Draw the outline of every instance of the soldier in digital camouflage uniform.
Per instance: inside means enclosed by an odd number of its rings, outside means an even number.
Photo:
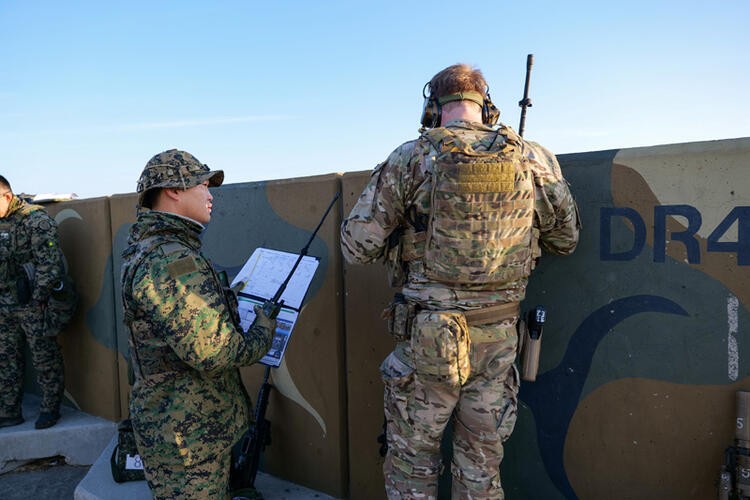
[[[440,440],[449,421],[453,420],[452,498],[504,498],[499,474],[504,444],[515,426],[519,375],[514,363],[518,342],[516,326],[529,275],[542,247],[553,254],[571,254],[578,243],[579,226],[576,206],[554,155],[539,145],[520,138],[509,126],[495,124],[499,113],[491,103],[484,78],[479,70],[460,63],[442,70],[429,82],[421,136],[398,147],[372,174],[372,178],[341,227],[342,253],[349,263],[370,263],[384,258],[394,285],[403,288],[384,315],[398,344],[381,365],[388,450],[383,467],[388,498],[437,498],[437,480],[441,469]]]
[[[45,323],[45,306],[52,290],[59,285],[64,271],[62,256],[59,245],[56,223],[41,206],[28,204],[13,194],[10,184],[5,177],[0,176],[0,427],[17,425],[23,422],[22,411],[22,398],[24,363],[23,345],[25,340],[30,350],[42,396],[40,413],[34,427],[41,429],[54,425],[60,417],[59,411],[64,389],[64,373],[62,353],[55,336],[59,332],[48,332]]]
[[[122,289],[126,323],[130,331],[130,348],[135,377],[130,403],[130,416],[149,485],[155,498],[224,498],[227,494],[231,448],[247,428],[249,410],[237,367],[253,364],[270,349],[274,323],[258,307],[256,320],[245,334],[235,319],[236,308],[208,260],[202,255],[200,235],[211,216],[212,198],[208,188],[222,184],[223,171],[212,171],[186,151],[170,150],[154,156],[147,164],[138,182],[139,210],[137,221],[130,230],[129,247],[123,252]]]

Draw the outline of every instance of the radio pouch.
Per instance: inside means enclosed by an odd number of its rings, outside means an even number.
[[[132,425],[129,419],[125,419],[118,425],[117,444],[113,450],[110,461],[112,475],[114,480],[118,483],[133,481],[145,480],[145,476],[143,467],[143,463],[137,450]]]
[[[417,375],[430,382],[445,384],[449,386],[456,387],[463,385],[469,377],[470,371],[470,350],[471,342],[467,323],[465,317],[461,312],[453,311],[419,311],[415,318],[415,323],[412,327],[411,348],[414,365]]]
[[[404,296],[400,293],[396,293],[393,300],[382,313],[381,317],[386,321],[389,334],[398,342],[408,340],[411,336],[411,330],[416,310],[416,305],[405,300]]]

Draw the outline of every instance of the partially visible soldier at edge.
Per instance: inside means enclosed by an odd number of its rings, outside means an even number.
[[[201,253],[201,233],[211,217],[213,197],[208,189],[223,183],[224,171],[212,171],[189,153],[173,149],[156,155],[147,162],[138,182],[138,217],[131,229],[122,269],[122,292],[126,325],[129,329],[131,357],[135,380],[130,401],[130,413],[138,450],[143,460],[146,478],[155,499],[200,498],[222,499],[227,497],[232,445],[240,439],[249,422],[248,402],[237,368],[257,362],[270,349],[275,323],[256,308],[256,319],[246,333],[240,328],[234,297],[225,289],[211,264]]]
[[[47,331],[45,320],[45,307],[53,289],[59,285],[64,273],[63,257],[60,249],[56,223],[41,206],[29,204],[14,194],[6,177],[0,176],[0,427],[14,426],[23,423],[22,409],[24,361],[23,346],[24,338],[29,348],[42,394],[39,416],[34,427],[40,430],[55,425],[60,417],[60,407],[64,391],[64,370],[62,352],[55,336],[58,332]]]
[[[480,70],[458,63],[439,72],[429,81],[422,120],[424,128],[419,138],[402,144],[372,172],[372,178],[341,228],[341,248],[347,262],[364,264],[384,259],[393,285],[403,287],[384,314],[397,344],[380,366],[384,387],[387,451],[383,468],[388,499],[436,499],[441,468],[440,442],[447,424],[453,420],[452,498],[504,499],[500,476],[503,445],[515,426],[520,375],[514,363],[518,344],[517,323],[529,276],[541,249],[563,255],[574,252],[580,231],[576,205],[554,155],[540,145],[524,140],[508,126],[496,124],[499,112],[490,101],[488,87]]]

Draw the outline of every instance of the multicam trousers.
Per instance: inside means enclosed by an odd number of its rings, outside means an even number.
[[[468,329],[468,337],[481,340],[466,343],[469,363],[467,375],[458,377],[435,377],[436,370],[426,374],[413,368],[416,357],[418,367],[426,361],[413,353],[413,347],[419,348],[419,343],[401,342],[380,366],[385,388],[384,405],[387,422],[388,451],[384,465],[386,492],[389,499],[433,499],[437,497],[438,478],[441,467],[440,442],[448,422],[453,420],[452,498],[504,499],[500,478],[500,463],[503,457],[503,443],[510,435],[515,425],[519,384],[518,372],[514,364],[518,339],[514,328],[494,325],[472,326],[458,325],[449,317],[437,317],[441,313],[429,313],[427,317],[419,313],[411,333],[418,332],[426,323],[453,330],[461,336],[459,330]],[[454,372],[463,372],[465,368],[459,367]],[[435,338],[446,336],[444,331]]]
[[[41,412],[55,412],[59,410],[64,391],[64,373],[62,352],[55,336],[44,336],[44,318],[43,311],[34,305],[0,309],[0,417],[11,417],[20,416],[22,399],[24,364],[23,344],[25,339],[31,353],[33,363],[37,376],[37,381],[42,391]]]

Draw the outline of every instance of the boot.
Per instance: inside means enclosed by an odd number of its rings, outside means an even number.
[[[4,427],[8,427],[18,425],[24,422],[23,417],[19,415],[14,417],[0,417],[0,428]]]
[[[50,412],[46,412],[42,411],[39,416],[35,423],[35,429],[43,429],[48,428],[54,425],[59,421],[60,415],[59,411]]]

